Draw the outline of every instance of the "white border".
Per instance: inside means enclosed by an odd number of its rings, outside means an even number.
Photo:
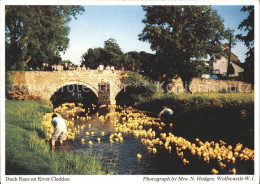
[[[114,0],[116,1],[111,0],[105,1],[107,0],[89,0],[91,1],[83,0],[34,0],[36,1],[30,0],[2,0],[2,4],[5,5],[257,5],[258,0],[228,0],[230,1],[222,0],[181,0],[167,0],[147,1],[125,0],[127,1],[121,0],[122,1]]]
[[[4,14],[4,7],[1,1],[0,10],[0,54],[0,115],[1,131],[0,135],[1,145],[0,143],[1,148],[0,157],[1,155],[0,162],[1,166],[0,171],[0,180],[2,183],[3,175],[4,177],[5,159],[5,115],[5,55],[4,51],[5,45],[5,32],[4,27],[5,29]]]
[[[4,17],[4,6],[7,5],[254,5],[255,7],[255,181],[243,182],[220,182],[223,183],[259,183],[259,114],[259,1],[257,0],[222,0],[194,1],[189,0],[177,1],[102,1],[68,0],[2,0],[1,4],[0,35],[0,51],[1,57],[0,59],[1,63],[0,67],[1,81],[0,85],[1,103],[0,109],[1,121],[1,183],[30,183],[28,182],[5,182],[5,97],[4,93],[5,75],[5,54],[4,52],[5,44],[4,40],[5,36],[4,24],[5,26]],[[50,183],[91,183],[89,182],[98,183],[115,183],[113,184],[122,183],[138,184],[141,183],[160,183],[158,182],[143,182],[143,176],[154,177],[168,177],[168,175],[142,175],[128,176],[123,175],[115,176],[105,176],[101,175],[97,176],[89,175],[86,176],[82,175],[74,175],[70,176],[64,175],[65,178],[70,178],[70,182],[47,182]],[[211,177],[216,178],[219,176],[207,175],[202,175],[202,177]],[[41,175],[41,177],[55,177],[52,175]],[[32,177],[39,177],[34,175],[31,176],[27,175],[23,177],[34,178]],[[164,183],[185,183],[183,182],[161,182]],[[188,178],[194,175],[181,175]],[[178,175],[169,175],[169,177],[178,177]],[[199,182],[202,183],[211,183],[213,182]],[[219,183],[217,180],[213,183]],[[193,182],[184,182],[187,183],[195,183]],[[45,182],[37,182],[40,183],[47,183]],[[60,178],[60,175],[56,176]],[[32,183],[37,183],[35,182],[29,182]],[[231,177],[233,176],[227,175]],[[246,175],[242,175],[243,177]]]

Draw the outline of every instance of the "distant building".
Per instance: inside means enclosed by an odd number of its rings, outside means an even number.
[[[231,52],[231,55],[230,66],[228,67],[228,58],[224,56],[222,56],[219,58],[213,57],[213,58],[210,62],[211,66],[213,66],[213,70],[212,74],[215,75],[219,76],[220,78],[223,77],[227,77],[228,68],[229,68],[229,77],[231,78],[235,78],[242,77],[244,72],[243,63],[240,62],[238,58],[235,54]]]

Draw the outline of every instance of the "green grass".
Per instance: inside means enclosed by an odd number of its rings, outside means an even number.
[[[178,113],[183,113],[195,110],[201,110],[209,108],[218,108],[229,109],[246,110],[252,112],[254,111],[254,94],[252,93],[202,93],[192,94],[180,93],[178,94],[169,93],[165,94],[161,94],[155,95],[148,99],[143,99],[138,103],[137,108],[143,110],[153,112],[159,112],[162,108],[162,106],[168,106],[174,110]]]
[[[47,112],[51,112],[51,107],[42,102],[28,101],[19,101],[11,100],[6,102],[6,174],[18,175],[21,174],[28,174],[32,175],[37,174],[88,174],[107,174],[106,170],[103,168],[100,160],[90,153],[74,153],[67,151],[51,151],[48,144],[43,139],[46,134],[45,129],[41,122],[43,114]]]

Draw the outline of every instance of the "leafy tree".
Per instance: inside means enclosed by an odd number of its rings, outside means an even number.
[[[202,63],[208,56],[212,56],[222,52],[222,44],[223,40],[228,39],[232,31],[224,27],[223,21],[216,11],[209,6],[143,6],[144,11],[146,11],[146,17],[143,21],[145,26],[142,32],[139,36],[139,39],[143,41],[148,41],[151,45],[151,49],[155,51],[159,60],[158,64],[159,64],[158,70],[162,73],[168,74],[168,77],[172,77],[172,75],[177,74],[181,77],[183,81],[189,84],[192,78],[199,76],[204,72],[208,72],[208,67]]]
[[[69,40],[68,36],[70,28],[67,26],[72,17],[76,18],[76,15],[84,11],[84,8],[80,6],[6,6],[6,12],[5,10],[6,20],[5,32],[6,34],[5,38],[6,52],[6,70],[23,70],[27,67],[37,67],[41,66],[43,62],[51,63],[55,57],[59,56],[59,52],[65,52],[68,46]]]
[[[69,60],[62,60],[58,63],[64,66],[66,62],[68,65],[71,64],[73,63]]]
[[[87,52],[82,55],[82,58],[81,63],[88,67],[93,68],[91,69],[96,69],[103,61],[104,63],[103,59],[103,55],[104,51],[103,48],[93,48],[95,49],[90,48]]]
[[[127,53],[128,58],[130,58],[130,62],[129,63],[133,64],[134,62],[135,66],[137,72],[138,71],[144,75],[149,77],[150,78],[154,80],[158,80],[158,62],[155,55],[153,54],[142,51],[140,52],[133,51]]]
[[[81,63],[91,68],[97,68],[100,64],[112,66],[120,66],[120,63],[122,63],[126,65],[127,59],[124,54],[120,47],[116,41],[115,39],[111,38],[104,42],[104,48],[97,48],[91,49],[93,48],[88,49],[88,51],[82,55],[82,58]]]
[[[107,65],[120,66],[120,63],[123,62],[124,62],[124,54],[120,47],[119,46],[115,39],[111,38],[106,41],[105,40],[104,47],[104,52],[105,64]]]
[[[245,70],[245,79],[247,82],[254,83],[254,6],[245,6],[243,7],[242,7],[241,11],[250,13],[249,14],[248,17],[241,22],[238,27],[238,29],[243,30],[248,33],[246,35],[240,34],[239,33],[236,37],[240,40],[244,42],[248,49],[248,52],[246,53]]]
[[[62,62],[62,58],[59,56],[55,55],[52,59],[51,65],[52,64],[61,64]]]

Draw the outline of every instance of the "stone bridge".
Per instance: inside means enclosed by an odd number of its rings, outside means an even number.
[[[119,92],[124,89],[125,85],[123,84],[122,79],[128,76],[132,72],[128,71],[118,71],[96,70],[89,70],[87,71],[54,71],[50,72],[46,71],[16,71],[12,76],[13,87],[17,85],[19,86],[21,90],[26,89],[31,95],[39,97],[49,102],[53,94],[63,87],[69,85],[81,85],[91,90],[97,96],[99,104],[116,104],[116,97]]]

